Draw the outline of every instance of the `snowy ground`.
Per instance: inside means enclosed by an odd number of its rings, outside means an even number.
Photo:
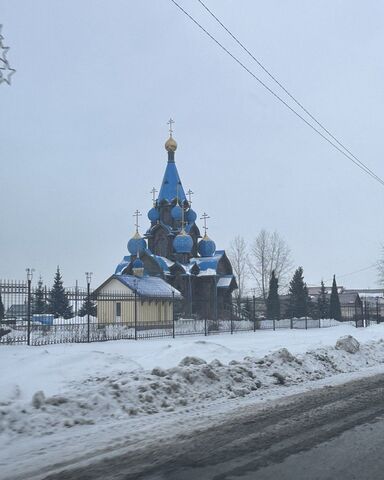
[[[357,376],[384,370],[384,324],[359,330],[347,324],[336,327],[303,331],[294,330],[249,332],[208,337],[188,337],[142,341],[118,341],[88,344],[68,344],[39,347],[15,346],[1,346],[0,409],[0,467],[6,479],[60,461],[71,460],[78,454],[78,445],[82,444],[82,454],[105,448],[116,449],[136,439],[154,438],[154,426],[158,434],[186,428],[187,422],[203,420],[247,403],[271,400],[329,382],[341,382]],[[334,348],[337,338],[350,334],[361,342],[360,352],[352,354]],[[82,443],[86,436],[86,448]]]

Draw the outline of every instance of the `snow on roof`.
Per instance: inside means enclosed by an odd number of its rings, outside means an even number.
[[[156,296],[168,298],[172,298],[174,296],[176,298],[182,298],[181,293],[162,279],[158,277],[152,277],[148,276],[138,277],[130,275],[116,275],[112,277],[117,279],[133,291],[137,291],[138,296]]]
[[[124,256],[123,260],[118,264],[115,270],[115,274],[117,275],[122,273],[124,269],[128,266],[131,260],[131,256]]]
[[[215,255],[211,257],[198,257],[192,258],[190,259],[190,263],[196,263],[200,269],[202,271],[210,269],[217,270],[217,266],[219,261],[224,254],[224,251],[216,251]]]

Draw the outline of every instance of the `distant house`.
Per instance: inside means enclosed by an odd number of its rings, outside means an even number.
[[[343,320],[355,320],[359,319],[362,315],[362,311],[363,305],[361,298],[357,292],[349,291],[351,292],[345,292],[339,293],[339,297],[341,309],[341,313]]]
[[[28,316],[28,305],[26,304],[13,304],[7,309],[5,314],[5,318],[11,320],[11,319],[16,320],[27,320]]]
[[[181,293],[161,278],[144,275],[112,275],[101,285],[94,291],[93,295],[97,303],[97,320],[99,324],[103,324],[122,323],[145,328],[152,326],[169,325],[172,323],[174,311],[174,301],[182,298]]]

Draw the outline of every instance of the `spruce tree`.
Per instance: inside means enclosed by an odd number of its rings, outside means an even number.
[[[304,281],[303,274],[303,270],[300,266],[295,272],[289,286],[289,308],[291,316],[299,318],[304,317],[308,315],[308,310],[309,300],[307,287]]]
[[[88,299],[88,295],[86,299],[83,303],[78,312],[79,317],[83,317],[89,314],[91,316],[96,317],[97,315],[97,308],[96,303],[92,301],[91,297],[89,298]]]
[[[326,291],[325,286],[323,281],[321,281],[321,288],[320,293],[317,300],[318,308],[319,315],[321,319],[328,318],[329,314],[329,306]]]
[[[269,285],[269,291],[267,299],[267,319],[273,319],[278,320],[280,317],[280,302],[278,292],[278,279],[275,275],[275,271],[273,270],[270,278]]]
[[[0,323],[4,318],[5,314],[5,310],[4,305],[2,300],[1,291],[0,293]]]
[[[36,291],[35,289],[33,305],[32,310],[34,315],[35,314],[41,314],[46,313],[47,309],[47,303],[45,297],[45,293],[42,280],[40,276],[38,283]]]
[[[72,307],[70,306],[68,298],[64,288],[62,279],[59,267],[57,269],[54,279],[54,283],[52,288],[49,294],[48,301],[48,313],[53,314],[55,318],[62,317],[65,319],[72,318],[73,314]]]
[[[339,296],[336,281],[335,276],[334,274],[333,279],[332,288],[330,300],[330,309],[329,307],[330,318],[340,321],[341,319],[341,309]]]

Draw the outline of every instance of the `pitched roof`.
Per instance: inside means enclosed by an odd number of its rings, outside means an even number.
[[[158,198],[158,203],[164,200],[171,201],[177,197],[181,201],[185,201],[186,199],[185,193],[177,170],[176,164],[172,161],[173,162],[168,161],[164,175]]]
[[[160,277],[152,277],[148,276],[138,277],[130,275],[115,275],[110,278],[115,278],[134,292],[136,289],[138,296],[155,296],[163,298],[172,298],[173,296],[176,298],[181,298],[182,296],[180,292],[176,289],[170,285]]]

